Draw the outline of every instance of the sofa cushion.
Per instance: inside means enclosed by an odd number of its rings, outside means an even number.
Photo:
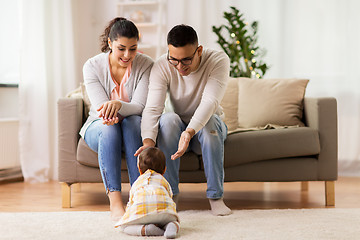
[[[303,101],[305,90],[309,80],[303,79],[258,79],[240,78],[238,82],[238,120],[240,128],[260,127],[269,124],[284,126],[296,126],[294,125],[304,126],[301,120],[303,111]]]
[[[95,152],[88,146],[83,138],[80,138],[78,143],[77,154],[77,161],[83,165],[91,167],[95,167],[97,168],[99,167],[98,160],[98,156],[96,152]]]
[[[225,94],[220,105],[222,106],[224,114],[224,121],[228,128],[228,133],[232,132],[238,128],[238,78],[231,78],[230,76],[228,83]]]
[[[191,152],[188,152],[181,157],[180,164],[180,171],[195,171],[201,169],[201,161],[198,155],[197,156],[194,152],[190,151]]]
[[[91,167],[94,167],[99,168],[97,153],[92,150],[86,143],[83,138],[80,138],[78,143],[77,154],[77,161],[83,165]],[[195,153],[191,152],[187,152],[181,159],[180,168],[180,170],[187,171],[199,170],[200,168],[200,161],[198,157]],[[126,161],[123,156],[121,165],[121,169],[123,170],[127,170]]]
[[[254,131],[240,132],[229,135],[228,136],[225,142],[225,157],[224,166],[225,168],[247,163],[273,159],[316,155],[320,153],[320,144],[318,131],[308,127],[300,127],[296,128],[290,128],[262,130]]]
[[[95,152],[88,146],[83,138],[80,138],[79,140],[77,152],[77,161],[83,165],[91,167],[99,168],[98,160],[98,156],[96,152]],[[121,161],[121,169],[123,170],[127,170],[127,168],[126,161],[124,157],[124,152]]]
[[[91,107],[91,103],[87,93],[86,90],[85,84],[84,83],[80,83],[81,92],[84,103],[84,110],[85,118],[86,120],[89,115],[89,112]]]

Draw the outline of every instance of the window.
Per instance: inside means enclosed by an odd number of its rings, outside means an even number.
[[[1,30],[0,39],[0,86],[17,86],[19,82],[20,62],[20,0],[15,1],[0,1],[0,32]]]

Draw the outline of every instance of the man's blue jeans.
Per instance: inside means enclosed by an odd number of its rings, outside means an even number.
[[[121,191],[121,168],[122,150],[124,150],[129,175],[129,179],[131,184],[138,178],[139,174],[137,166],[137,158],[133,156],[137,149],[142,146],[141,132],[140,128],[141,118],[140,116],[132,115],[123,119],[123,121],[113,125],[108,126],[103,124],[101,120],[94,121],[87,129],[85,135],[85,141],[92,150],[98,153],[99,166],[104,184],[107,191]]]
[[[194,136],[190,142],[188,150],[192,150],[197,154],[202,154],[205,174],[207,181],[207,198],[212,199],[217,199],[223,197],[224,167],[223,169],[224,155],[224,144],[227,134],[227,127],[217,114],[212,116],[206,125]],[[171,161],[171,155],[177,152],[179,139],[182,132],[186,129],[186,125],[175,112],[164,113],[160,118],[159,127],[159,132],[157,140],[157,146],[164,152],[166,159],[167,169],[164,176],[170,184],[174,195],[178,194],[179,190],[178,186],[179,182],[179,176],[180,158]]]

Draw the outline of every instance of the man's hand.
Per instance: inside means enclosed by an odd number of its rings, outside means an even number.
[[[195,130],[190,128],[189,128],[185,130],[187,131],[182,132],[182,134],[181,134],[178,146],[178,151],[174,154],[171,157],[172,160],[174,160],[182,156],[186,151],[189,145],[191,139],[195,134]]]
[[[143,146],[138,149],[135,153],[134,156],[138,156],[142,151],[149,147],[153,147],[155,146],[155,142],[151,139],[149,138],[147,138],[143,140]]]
[[[103,118],[103,124],[110,125],[111,125],[115,124],[119,122],[119,120],[117,116],[118,112],[122,106],[121,102],[117,100],[113,100],[106,102],[99,107],[100,108],[96,110],[100,112],[99,115],[99,117]]]

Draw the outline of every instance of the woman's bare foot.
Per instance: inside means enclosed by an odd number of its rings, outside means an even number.
[[[124,215],[125,211],[121,195],[121,192],[117,191],[113,191],[115,192],[109,192],[108,195],[110,202],[110,207],[111,217],[112,221],[116,221],[120,220],[123,215]]]

